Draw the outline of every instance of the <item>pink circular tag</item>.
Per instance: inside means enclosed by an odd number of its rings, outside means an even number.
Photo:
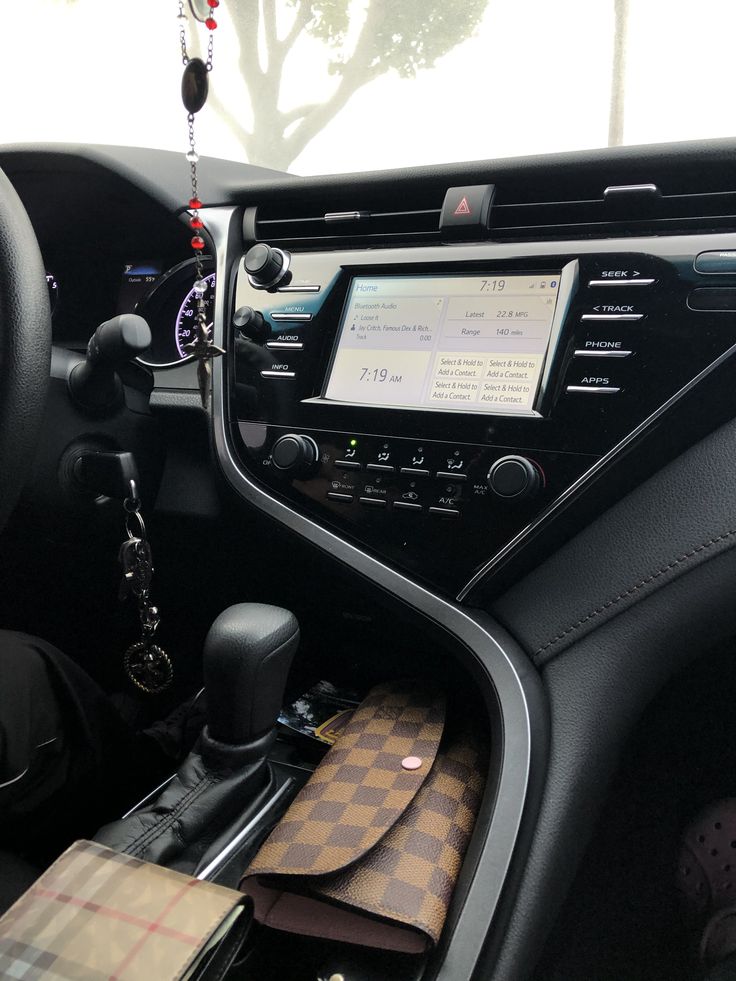
[[[407,770],[415,770],[421,767],[423,762],[421,758],[414,756],[408,756],[402,760],[402,767]]]

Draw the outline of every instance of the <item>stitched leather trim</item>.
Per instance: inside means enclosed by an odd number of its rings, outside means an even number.
[[[139,834],[135,840],[124,848],[125,853],[132,855],[141,855],[145,849],[162,834],[171,827],[180,816],[183,811],[195,798],[200,796],[212,781],[212,776],[206,773],[187,793],[168,814],[165,814],[152,825]]]
[[[535,651],[533,657],[537,658],[551,647],[579,628],[624,600],[632,596],[641,589],[695,556],[727,540],[736,536],[736,530],[732,530],[701,544],[667,564],[618,595],[600,606],[568,627]]]

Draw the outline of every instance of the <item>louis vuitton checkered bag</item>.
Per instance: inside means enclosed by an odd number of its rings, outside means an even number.
[[[419,682],[405,681],[380,685],[371,691],[250,865],[240,888],[254,899],[256,919],[267,926],[294,933],[411,953],[421,953],[439,939],[463,859],[474,825],[485,784],[486,750],[471,730],[445,735],[445,700],[442,694]]]

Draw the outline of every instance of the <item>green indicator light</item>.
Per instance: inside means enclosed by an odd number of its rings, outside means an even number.
[[[357,446],[357,440],[355,439],[351,439],[350,444],[351,447],[353,447]]]

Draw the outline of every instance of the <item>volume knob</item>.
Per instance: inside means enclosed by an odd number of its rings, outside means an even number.
[[[244,266],[251,285],[257,289],[269,289],[278,284],[284,277],[288,270],[290,262],[290,253],[272,247],[264,243],[260,243],[251,247],[245,256]]]
[[[528,459],[520,456],[507,456],[499,459],[492,466],[487,477],[488,485],[495,494],[506,499],[519,499],[531,497],[539,490],[541,483],[540,473],[536,466]]]
[[[278,470],[292,472],[296,475],[307,475],[314,469],[319,457],[319,449],[313,438],[303,435],[289,434],[279,438],[272,447],[271,458],[273,466]]]

